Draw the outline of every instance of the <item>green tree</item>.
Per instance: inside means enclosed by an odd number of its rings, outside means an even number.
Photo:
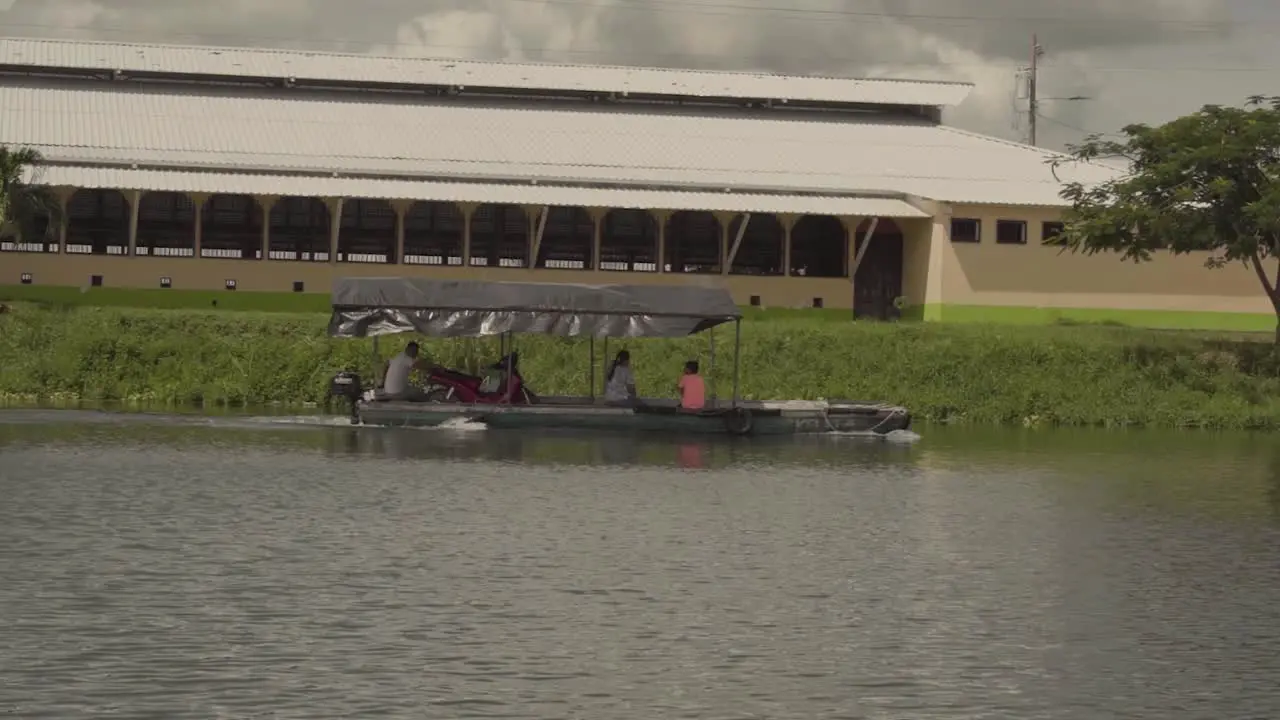
[[[1093,135],[1071,149],[1068,157],[1052,160],[1053,165],[1113,158],[1128,162],[1128,172],[1096,185],[1066,182],[1060,195],[1072,204],[1064,215],[1064,232],[1046,242],[1084,253],[1114,252],[1136,262],[1149,261],[1157,250],[1181,254],[1207,251],[1206,267],[1219,268],[1238,261],[1251,267],[1277,313],[1276,343],[1280,341],[1280,97],[1257,97],[1241,108],[1206,106],[1197,112],[1156,127],[1139,124],[1124,127],[1116,140]]]
[[[29,148],[16,149],[0,146],[0,239],[21,237],[24,242],[35,242],[39,239],[53,238],[62,219],[61,203],[49,188],[29,182],[27,176],[38,171],[44,160],[40,153]]]

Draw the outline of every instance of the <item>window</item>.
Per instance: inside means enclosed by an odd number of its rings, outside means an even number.
[[[1062,222],[1044,222],[1042,225],[1042,242],[1050,242],[1059,236],[1063,232],[1064,226]]]
[[[951,226],[951,239],[953,243],[979,243],[981,236],[981,224],[980,220],[974,219],[957,219],[952,219]]]
[[[1022,245],[1027,243],[1027,222],[1018,220],[997,220],[996,244],[1009,244]]]
[[[160,287],[163,289],[171,289],[172,285],[171,278],[166,276],[160,278]]]

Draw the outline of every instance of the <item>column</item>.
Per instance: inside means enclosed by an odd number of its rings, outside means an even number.
[[[840,216],[839,220],[845,229],[847,240],[847,250],[845,260],[846,267],[843,275],[852,280],[854,275],[853,269],[860,239],[859,226],[864,219],[856,216]]]
[[[550,207],[534,205],[521,205],[527,216],[529,231],[526,251],[527,259],[523,267],[534,269],[538,268],[538,257],[540,253],[541,238],[540,229],[545,229],[544,213],[549,216]]]
[[[656,250],[657,254],[656,260],[657,270],[659,274],[666,272],[666,233],[667,223],[671,215],[670,211],[664,210],[655,210],[650,212],[656,221],[657,229],[657,246]]]
[[[602,231],[603,220],[608,211],[608,208],[601,208],[594,207],[586,209],[593,221],[593,235],[592,254],[590,260],[586,265],[586,269],[598,271],[601,269]]]
[[[462,215],[463,230],[462,266],[468,269],[471,265],[471,219],[475,210],[478,206],[472,203],[462,203],[458,205]]]
[[[333,264],[338,262],[339,241],[342,222],[342,215],[344,198],[327,198],[326,203],[329,210],[330,222],[329,252],[328,263]]]
[[[721,274],[725,275],[729,274],[729,269],[728,256],[731,242],[730,229],[732,223],[734,219],[739,214],[722,211],[717,211],[713,213],[718,222],[720,231],[720,258]]]
[[[68,205],[70,197],[74,194],[74,189],[70,188],[59,188],[56,193],[61,211],[61,218],[58,229],[58,254],[66,254],[68,230],[70,219],[68,213]]]
[[[136,254],[138,222],[139,224],[140,201],[143,194],[141,190],[133,190],[129,196],[131,209],[130,216],[128,246],[126,253],[127,256],[135,256]]]
[[[404,264],[405,232],[406,216],[413,204],[412,200],[397,199],[390,202],[396,214],[395,232],[396,236],[393,256],[388,259],[390,264]],[[447,264],[447,257],[442,261]]]
[[[188,196],[193,204],[194,210],[193,257],[198,258],[202,257],[203,213],[203,207],[210,195],[202,193],[189,193]]]
[[[265,261],[269,259],[270,255],[270,243],[271,211],[278,200],[278,196],[255,196],[255,200],[259,203],[261,210],[262,226],[261,230],[262,234],[259,260]]]
[[[783,228],[784,232],[782,254],[782,275],[785,277],[791,277],[792,239],[792,230],[799,219],[798,215],[786,213],[777,216]]]

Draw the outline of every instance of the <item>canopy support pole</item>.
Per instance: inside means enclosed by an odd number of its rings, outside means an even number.
[[[735,320],[734,362],[733,375],[733,407],[737,408],[739,404],[740,388],[740,358],[741,336],[741,318]]]
[[[729,274],[741,245],[743,241],[748,224],[751,218],[751,213],[747,213],[742,216],[742,220],[737,231],[735,239],[726,260],[725,265],[722,269],[724,276]]]
[[[708,377],[710,380],[710,385],[711,407],[718,407],[716,390],[715,367],[715,328],[713,327],[708,331],[709,339],[709,364]]]
[[[872,240],[879,222],[879,218],[872,218],[871,223],[863,237],[863,241],[861,245],[858,249],[850,273],[850,277],[855,279],[857,271],[861,264]],[[854,235],[856,236],[856,227]]]
[[[602,365],[602,396],[607,389],[607,366],[609,362],[609,339],[606,335],[603,342]]]
[[[506,368],[506,377],[504,397],[500,398],[500,404],[511,405],[512,401],[511,393],[513,377],[513,363],[512,356],[514,353],[514,336],[509,332],[505,334],[509,339],[507,343],[505,362]]]
[[[540,246],[544,233],[549,213],[549,206],[543,206],[536,228],[532,245],[532,255],[529,261],[528,267],[533,268],[537,268],[540,255]]]

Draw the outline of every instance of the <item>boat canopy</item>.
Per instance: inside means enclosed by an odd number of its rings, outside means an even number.
[[[721,288],[663,285],[601,285],[472,281],[413,278],[338,278],[333,285],[329,335],[336,337],[364,337],[408,333],[440,337],[473,337],[514,333],[602,337],[682,337],[742,318],[729,292]]]

